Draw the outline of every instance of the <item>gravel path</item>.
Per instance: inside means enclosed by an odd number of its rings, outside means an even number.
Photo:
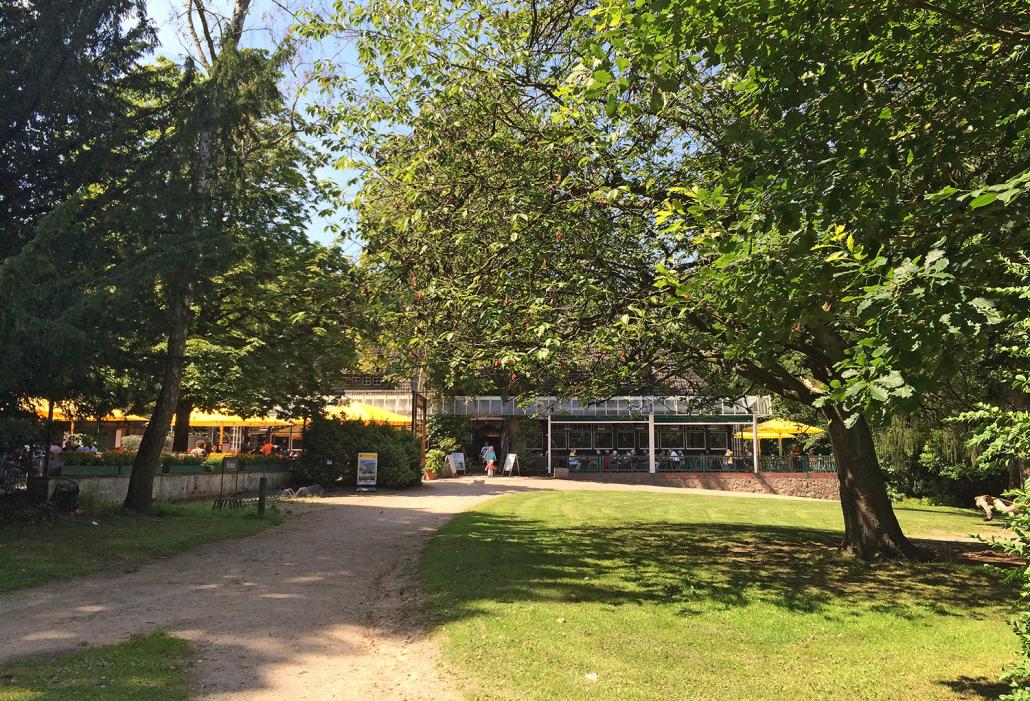
[[[531,489],[604,489],[688,492],[692,490],[518,478],[465,478],[432,482],[415,491],[328,497],[280,526],[251,537],[212,544],[190,553],[151,562],[135,571],[105,574],[0,596],[0,661],[123,640],[133,634],[160,629],[195,642],[194,698],[226,700],[303,699],[457,699],[439,672],[435,645],[424,638],[418,615],[417,558],[429,535],[457,513],[493,496]]]

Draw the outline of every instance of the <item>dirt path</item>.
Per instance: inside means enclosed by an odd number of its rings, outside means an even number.
[[[455,514],[491,497],[529,489],[606,489],[687,492],[691,490],[515,478],[437,480],[411,492],[340,496],[325,499],[305,513],[254,537],[212,544],[194,552],[148,563],[135,572],[106,574],[0,596],[0,660],[120,641],[134,634],[161,628],[196,644],[195,698],[225,700],[302,699],[451,699],[457,697],[438,673],[435,647],[423,637],[418,619],[417,558],[429,535]]]

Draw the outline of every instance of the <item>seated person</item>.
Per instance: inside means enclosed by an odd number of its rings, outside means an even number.
[[[206,447],[206,442],[203,440],[197,440],[193,449],[189,451],[189,455],[196,457],[206,457],[208,453]]]

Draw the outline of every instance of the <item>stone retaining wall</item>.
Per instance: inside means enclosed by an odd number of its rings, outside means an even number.
[[[153,494],[154,501],[178,501],[217,496],[220,492],[221,474],[203,473],[201,474],[159,474],[155,476]],[[122,477],[55,477],[50,479],[49,488],[51,493],[56,482],[60,480],[72,480],[79,484],[80,496],[108,503],[121,503],[127,494],[129,477]],[[260,477],[268,477],[268,486],[270,490],[283,488],[289,484],[293,473],[281,471],[273,472],[239,472],[239,490],[246,492],[257,492]],[[225,488],[227,492],[235,491],[235,475],[227,474],[225,478]]]
[[[774,473],[727,472],[715,473],[569,473],[567,478],[572,480],[698,488],[718,490],[776,494],[834,500],[839,499],[838,480],[835,473]]]

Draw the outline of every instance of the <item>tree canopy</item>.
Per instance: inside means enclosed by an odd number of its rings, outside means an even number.
[[[332,66],[324,66],[324,83],[339,92],[340,149],[350,149],[366,180],[358,205],[369,257],[395,281],[409,356],[449,373],[475,373],[500,365],[521,378],[599,396],[625,385],[643,387],[669,375],[701,377],[732,395],[756,386],[821,410],[829,425],[841,478],[847,544],[861,555],[913,553],[890,511],[868,424],[913,409],[971,358],[979,358],[1004,331],[1005,300],[990,290],[1014,275],[1005,260],[1026,246],[1027,112],[1025,5],[998,2],[986,16],[969,2],[884,8],[824,2],[533,2],[514,8],[503,2],[419,2],[376,3],[311,22],[311,34],[356,33],[365,83],[348,82]]]

